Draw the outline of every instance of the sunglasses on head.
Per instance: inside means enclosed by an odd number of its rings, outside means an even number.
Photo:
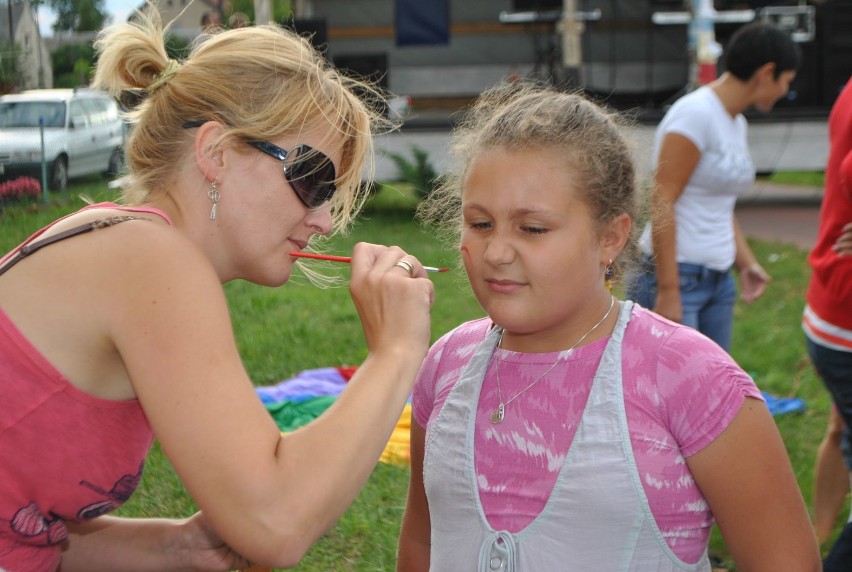
[[[323,153],[307,145],[299,145],[290,150],[286,150],[272,143],[265,141],[247,141],[246,143],[264,153],[281,161],[285,179],[302,203],[308,208],[312,209],[321,206],[333,196],[336,190],[334,182],[336,175],[335,168],[332,161]],[[183,124],[183,128],[193,128],[202,126],[205,121],[189,121]]]

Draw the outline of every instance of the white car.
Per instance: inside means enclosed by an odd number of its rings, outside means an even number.
[[[106,94],[85,88],[69,89],[41,89],[0,96],[0,181],[26,175],[42,181],[42,160],[44,160],[49,188],[53,190],[64,190],[70,178],[96,173],[114,177],[121,169],[125,134],[125,123],[120,115],[118,104]]]

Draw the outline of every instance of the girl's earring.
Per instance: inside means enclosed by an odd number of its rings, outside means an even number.
[[[210,214],[210,220],[215,220],[217,212],[217,205],[220,199],[220,195],[216,187],[216,179],[211,184],[211,188],[208,192],[208,196],[212,202],[212,206]]]
[[[610,259],[605,269],[605,284],[608,290],[612,291],[613,288],[612,279],[614,275],[614,272],[612,268],[613,261],[614,260]]]

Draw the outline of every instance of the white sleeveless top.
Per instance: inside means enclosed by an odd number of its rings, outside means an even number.
[[[683,562],[668,547],[653,518],[633,456],[623,398],[621,370],[621,344],[633,303],[625,300],[595,377],[583,416],[546,506],[530,525],[517,533],[491,529],[481,506],[474,468],[474,425],[482,380],[500,336],[500,328],[493,329],[478,347],[427,434],[424,462],[424,481],[431,517],[431,571],[505,572],[565,570],[659,572],[679,571],[711,572],[707,551],[695,565]]]

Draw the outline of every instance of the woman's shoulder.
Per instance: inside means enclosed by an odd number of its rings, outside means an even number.
[[[70,281],[78,279],[80,283],[92,284],[95,278],[106,293],[129,287],[149,286],[153,289],[170,283],[169,290],[174,289],[176,283],[184,282],[196,285],[214,276],[210,262],[197,245],[174,225],[165,213],[156,209],[120,206],[113,203],[101,203],[87,207],[57,221],[43,232],[37,240],[45,239],[80,228],[85,230],[78,236],[72,235],[58,242],[47,245],[36,258],[45,258],[46,270],[52,266]]]

